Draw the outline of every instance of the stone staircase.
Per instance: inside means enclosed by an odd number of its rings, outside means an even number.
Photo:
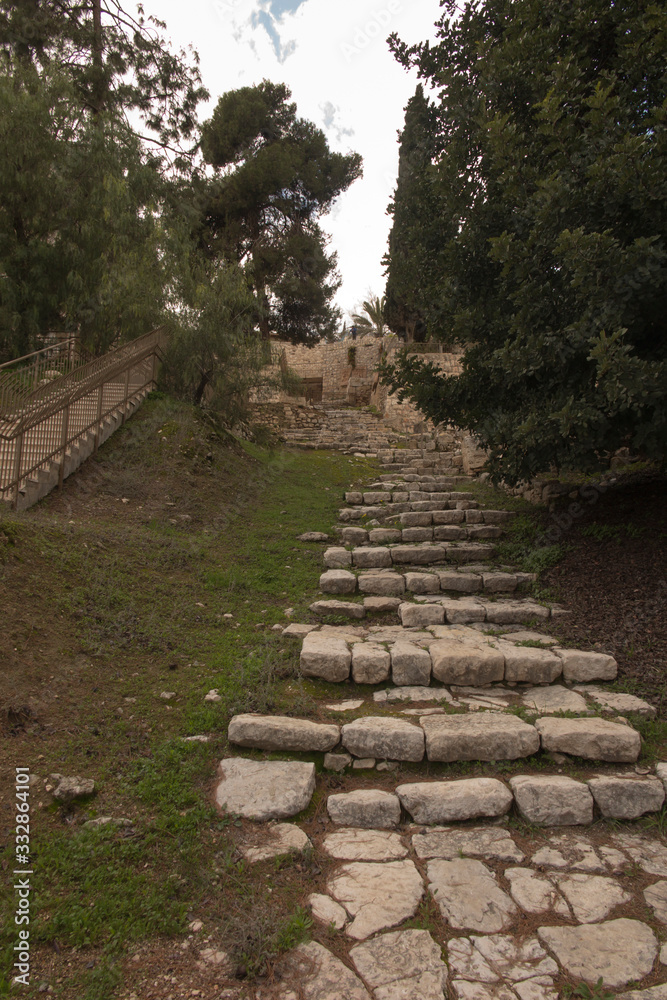
[[[240,849],[250,863],[312,847],[339,864],[307,901],[324,941],[334,927],[350,946],[343,961],[316,940],[298,949],[285,961],[280,998],[407,1000],[554,1000],[582,982],[603,985],[628,1000],[667,999],[667,845],[655,829],[617,826],[664,810],[667,764],[643,765],[639,721],[655,717],[655,708],[644,700],[609,687],[618,673],[615,659],[605,653],[562,646],[548,632],[549,622],[567,612],[526,594],[535,577],[495,563],[494,542],[502,537],[513,515],[483,508],[461,478],[393,470],[364,491],[347,493],[337,526],[338,544],[324,548],[319,598],[309,608],[321,624],[292,623],[282,631],[286,640],[300,642],[300,673],[322,687],[316,719],[242,713],[229,721],[228,738],[236,755],[221,761],[217,805],[254,823],[271,822],[264,830],[250,828]],[[318,769],[336,778],[318,821],[283,822],[307,809],[319,782]],[[436,909],[423,928],[413,926],[426,905]],[[305,535],[310,543],[332,539]]]

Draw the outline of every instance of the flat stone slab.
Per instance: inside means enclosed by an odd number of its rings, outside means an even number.
[[[601,923],[571,927],[542,927],[538,929],[538,936],[542,942],[556,958],[567,974],[593,984],[601,977],[604,985],[612,987],[624,986],[631,981],[639,981],[651,972],[658,950],[656,939],[650,927],[640,921],[626,918],[621,918]]]
[[[335,929],[341,930],[347,921],[348,915],[344,908],[337,903],[328,896],[323,894],[311,894],[308,898],[307,902],[310,907],[314,918],[325,925],[333,925]]]
[[[558,888],[570,905],[576,920],[582,924],[595,923],[607,917],[615,907],[629,901],[632,897],[613,879],[608,877],[588,874],[574,874],[558,879]]]
[[[424,893],[424,888],[420,874],[412,861],[404,860],[381,863],[353,862],[342,867],[339,873],[330,880],[327,887],[332,897],[342,904],[353,919],[346,929],[346,934],[357,940],[363,940],[377,932],[396,925],[413,916]]]
[[[525,692],[523,698],[523,704],[530,710],[534,710],[541,714],[547,714],[559,712],[571,712],[583,714],[589,710],[585,698],[581,695],[570,689],[558,684],[550,686],[534,687]]]
[[[422,1000],[443,1000],[447,982],[447,968],[442,959],[440,947],[426,930],[411,929],[381,935],[362,945],[358,945],[351,949],[350,956],[359,974],[373,990],[377,1000],[408,1000],[413,997]]]
[[[260,749],[297,752],[302,751],[329,751],[340,741],[340,728],[333,724],[323,724],[281,716],[265,716],[244,714],[235,716],[231,719],[228,729],[228,738],[230,742],[241,746]]]
[[[357,590],[357,579],[353,572],[342,569],[329,569],[320,576],[319,583],[319,588],[321,592],[326,593],[342,594],[353,593]]]
[[[366,614],[366,610],[363,604],[333,600],[327,600],[317,601],[309,606],[309,610],[314,614],[323,616],[330,615],[342,615],[354,619],[363,619]]]
[[[446,688],[415,685],[405,685],[374,693],[374,701],[394,703],[399,702],[446,702],[451,703],[455,699]]]
[[[510,892],[514,901],[525,913],[533,915],[552,914],[561,917],[570,918],[570,912],[569,907],[559,892],[555,883],[549,876],[538,875],[532,869],[521,867],[513,867],[505,870],[505,876],[510,883]]]
[[[660,984],[660,985],[641,990],[635,990],[616,995],[615,1000],[667,1000],[667,984]]]
[[[319,626],[301,623],[292,623],[283,629],[281,635],[287,637],[302,638],[311,632],[316,630]]]
[[[446,684],[480,686],[503,680],[505,668],[505,659],[503,653],[484,642],[481,638],[475,643],[454,639],[440,638],[430,646],[433,674],[434,678]]]
[[[648,905],[652,908],[657,919],[663,924],[667,924],[667,881],[662,880],[646,888],[643,893],[645,899]]]
[[[242,845],[240,849],[242,854],[249,862],[254,863],[294,852],[302,852],[311,845],[309,838],[299,827],[294,824],[279,823],[270,825],[266,831],[267,837],[262,843]]]
[[[309,633],[304,639],[300,656],[300,668],[305,677],[318,677],[331,682],[339,682],[349,679],[352,655],[347,642],[342,638],[318,631]]]
[[[525,855],[517,846],[507,831],[498,827],[478,827],[458,829],[454,827],[444,827],[413,835],[412,842],[415,852],[420,859],[432,859],[439,858],[447,860],[454,860],[462,856],[481,857],[486,859],[517,863],[523,861]]]
[[[399,597],[379,596],[370,596],[364,598],[363,603],[364,608],[369,612],[374,613],[389,613],[396,612],[402,602]],[[403,579],[401,576],[397,579]]]
[[[539,976],[550,976],[558,974],[558,965],[549,955],[536,937],[517,940],[508,935],[494,934],[486,936],[452,939],[449,944],[449,958],[453,974],[462,978],[490,983],[502,981],[519,982],[532,979]]]
[[[424,734],[422,729],[404,720],[375,716],[361,717],[341,728],[341,740],[344,747],[356,757],[373,757],[382,759],[411,761],[415,762],[422,761],[424,754]]]
[[[407,856],[408,851],[398,834],[387,830],[347,828],[329,834],[324,838],[323,845],[325,852],[336,859],[350,861],[379,861],[400,860]]]
[[[344,712],[353,711],[361,707],[364,703],[364,699],[350,699],[337,702],[329,703],[324,706],[327,710],[335,712]]]
[[[300,812],[308,806],[315,789],[315,763],[292,761],[257,761],[240,758],[228,758],[221,761],[219,768],[221,779],[216,789],[216,804],[231,814],[259,821],[287,818]]]
[[[488,761],[520,758],[529,756],[539,750],[539,737],[536,729],[514,716],[491,712],[483,712],[472,716],[468,714],[424,717],[419,720],[426,735],[426,750],[429,761],[483,760]]]
[[[279,1000],[372,1000],[364,985],[353,972],[319,943],[313,941],[300,946],[290,953],[281,968],[283,983],[278,994]],[[291,988],[290,983],[295,983],[295,989]]]
[[[550,616],[550,609],[530,600],[499,600],[495,602],[485,602],[480,597],[480,601],[485,609],[487,622],[498,624],[520,624],[540,620],[547,620]]]
[[[649,776],[643,777],[637,775],[627,776],[612,776],[606,775],[589,779],[588,784],[597,805],[603,816],[618,819],[635,819],[647,813],[661,810],[665,800],[665,789],[659,778]]]
[[[399,785],[396,790],[402,805],[411,815],[415,822],[427,824],[466,820],[482,817],[493,817],[506,814],[512,805],[513,797],[511,792],[501,781],[491,778],[474,778],[452,781],[419,782]]]
[[[596,652],[587,652],[569,649],[557,649],[557,654],[562,662],[564,680],[570,682],[574,681],[583,682],[594,680],[616,680],[618,668],[616,660],[612,656]]]
[[[578,719],[562,719],[544,716],[536,721],[535,726],[539,733],[543,749],[566,753],[589,759],[617,762],[634,762],[638,759],[641,748],[641,740],[639,734],[630,727],[598,718]]]
[[[479,860],[460,859],[452,861],[430,860],[427,867],[429,888],[439,907],[442,915],[452,928],[472,930],[487,934],[509,929],[517,918],[518,911],[512,900],[499,886],[493,872]]]
[[[400,801],[396,795],[382,790],[374,789],[358,789],[350,792],[330,794],[327,801],[327,809],[333,822],[339,825],[371,829],[378,828],[391,828],[397,826],[400,821]]]
[[[651,840],[640,835],[639,834],[613,834],[612,839],[628,856],[632,861],[636,862],[645,873],[661,877],[667,877],[667,847],[658,840]]]
[[[633,695],[620,692],[608,691],[595,685],[576,685],[575,691],[588,695],[595,702],[610,711],[624,713],[635,713],[648,718],[654,718],[658,711],[647,702]]]
[[[513,776],[509,782],[520,813],[531,823],[548,826],[590,824],[593,819],[593,798],[586,784],[562,775],[540,776]]]
[[[297,535],[297,540],[307,542],[325,542],[329,540],[329,535],[325,533],[316,531],[307,531],[298,536]]]

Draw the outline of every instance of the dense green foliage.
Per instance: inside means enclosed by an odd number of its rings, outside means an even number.
[[[0,360],[6,360],[42,346],[44,334],[63,331],[76,333],[84,347],[98,354],[115,340],[135,337],[164,319],[170,283],[184,254],[176,250],[175,237],[185,233],[181,214],[172,212],[185,193],[177,175],[188,176],[196,139],[195,108],[205,95],[196,66],[171,53],[157,31],[161,22],[135,21],[119,8],[67,0],[55,6],[24,0],[0,0]],[[143,121],[147,136],[129,124],[130,112],[135,122]]]
[[[667,10],[646,0],[629,5],[600,0],[473,0],[458,13],[450,0],[438,25],[438,43],[407,47],[394,37],[393,48],[401,63],[414,66],[438,90],[430,105],[433,164],[424,168],[437,214],[437,238],[418,248],[419,299],[431,335],[466,345],[463,374],[448,379],[416,360],[404,359],[384,377],[437,421],[450,421],[475,433],[490,451],[493,473],[513,481],[552,467],[600,468],[616,448],[627,445],[649,457],[664,459],[667,442],[667,341],[664,318],[667,305],[667,139]],[[390,250],[388,294],[403,281],[401,261]]]
[[[386,304],[384,296],[371,295],[368,300],[364,300],[361,308],[361,312],[352,314],[352,319],[361,334],[371,333],[378,337],[384,336],[385,330],[385,310]]]
[[[388,210],[394,219],[389,237],[389,249],[385,259],[388,271],[387,275],[385,317],[389,328],[409,342],[423,340],[426,327],[424,319],[428,308],[424,295],[423,275],[428,272],[430,262],[437,253],[441,236],[438,198],[437,175],[433,169],[435,114],[425,97],[421,83],[405,108],[405,122],[400,141],[397,186]]]
[[[273,329],[281,338],[310,344],[330,334],[341,318],[330,302],[339,284],[335,274],[336,257],[326,251],[326,240],[317,220],[329,209],[335,199],[361,174],[361,158],[356,154],[346,155],[330,152],[324,134],[311,123],[297,117],[295,104],[287,103],[291,94],[285,86],[264,82],[258,86],[241,88],[221,96],[210,120],[203,126],[202,147],[206,160],[217,170],[204,207],[200,239],[207,256],[243,265],[255,295],[257,321],[265,339]]]

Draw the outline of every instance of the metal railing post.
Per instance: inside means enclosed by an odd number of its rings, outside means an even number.
[[[63,416],[61,440],[61,445],[62,457],[59,470],[59,488],[62,488],[64,480],[64,472],[66,456],[66,449],[68,433],[70,407],[68,402],[63,411]]]
[[[99,442],[101,423],[101,419],[103,400],[104,383],[103,382],[99,389],[97,413],[97,418],[95,434],[94,449],[94,453],[97,453]]]
[[[130,372],[129,366],[126,371],[125,386],[125,395],[123,407],[122,424],[126,421],[128,405],[129,388]]]
[[[15,483],[14,496],[14,500],[15,508],[18,509],[19,491],[21,472],[21,466],[23,447],[24,432],[22,430],[17,437],[15,449],[14,470]]]

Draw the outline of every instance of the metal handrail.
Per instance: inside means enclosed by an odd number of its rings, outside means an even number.
[[[0,496],[11,493],[17,506],[21,488],[32,474],[58,461],[60,469],[59,479],[62,484],[67,456],[76,442],[94,431],[96,448],[104,419],[114,412],[122,415],[123,422],[132,401],[141,399],[155,382],[156,364],[166,344],[167,328],[161,327],[116,348],[97,358],[87,360],[57,376],[55,367],[53,377],[26,392],[25,382],[18,393],[4,395],[4,409],[0,404]],[[32,372],[33,365],[44,369],[44,359],[37,358],[26,369]],[[41,355],[55,348],[47,348],[34,354]]]

